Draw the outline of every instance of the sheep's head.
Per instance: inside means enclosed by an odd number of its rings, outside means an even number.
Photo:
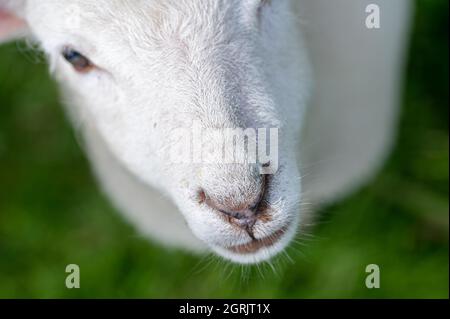
[[[300,37],[287,0],[164,0],[118,0],[76,1],[44,0],[4,1],[0,4],[26,21],[30,33],[48,55],[52,72],[69,93],[71,110],[77,113],[78,124],[94,126],[105,140],[113,153],[127,169],[144,183],[158,188],[175,202],[194,234],[220,255],[236,262],[249,263],[262,261],[282,251],[293,237],[300,220],[301,183],[295,156],[305,102],[309,88],[308,69]],[[233,136],[239,129],[246,130],[244,135]]]

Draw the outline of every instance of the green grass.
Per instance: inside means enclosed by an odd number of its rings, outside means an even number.
[[[285,258],[275,261],[277,274],[267,265],[256,268],[241,268],[215,259],[192,256],[180,251],[164,249],[142,238],[115,211],[99,191],[90,173],[88,164],[63,113],[55,84],[50,78],[45,64],[36,59],[34,55],[17,49],[17,43],[0,47],[0,298],[27,297],[51,298],[70,297],[236,297],[338,298],[359,297],[403,298],[407,297],[448,298],[448,235],[448,83],[448,1],[417,1],[416,22],[408,67],[400,131],[396,148],[380,175],[366,187],[344,201],[321,212],[320,221],[313,231],[314,237],[300,241],[288,250],[293,262]],[[70,262],[81,266],[81,289],[69,290],[65,287],[65,268]],[[381,269],[381,289],[370,290],[365,287],[365,265],[377,263]]]

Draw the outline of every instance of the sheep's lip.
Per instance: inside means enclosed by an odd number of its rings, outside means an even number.
[[[288,226],[284,226],[270,235],[266,237],[258,239],[254,239],[248,243],[232,246],[226,247],[226,249],[234,253],[239,254],[251,254],[256,252],[264,247],[269,247],[273,245],[280,240],[280,238],[288,231]]]

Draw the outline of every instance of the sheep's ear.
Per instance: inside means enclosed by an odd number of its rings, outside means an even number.
[[[0,0],[0,43],[9,41],[18,38],[25,37],[28,33],[28,27],[26,21],[22,18],[21,18],[24,7],[25,1],[17,0]]]

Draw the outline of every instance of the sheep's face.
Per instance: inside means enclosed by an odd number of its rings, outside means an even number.
[[[102,0],[93,1],[27,0],[25,15],[33,33],[49,57],[52,70],[69,93],[71,110],[78,113],[82,125],[94,126],[107,143],[113,153],[127,169],[144,183],[160,190],[175,202],[193,233],[218,254],[235,262],[250,263],[265,260],[283,250],[293,237],[300,220],[299,208],[301,189],[295,153],[308,86],[307,69],[300,37],[290,11],[289,0],[204,0],[136,1]],[[217,157],[217,149],[231,141],[227,132],[235,128],[250,129],[267,129],[267,141],[256,131],[258,149],[270,143],[270,157],[250,156],[251,142],[244,148],[234,145],[233,160]],[[212,148],[216,157],[210,158]],[[269,140],[270,127],[273,134]]]

